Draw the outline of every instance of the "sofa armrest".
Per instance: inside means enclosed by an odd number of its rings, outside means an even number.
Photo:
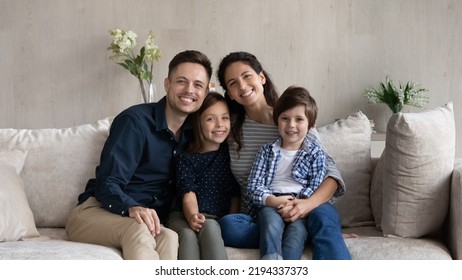
[[[456,158],[454,166],[454,170],[452,175],[451,184],[450,204],[449,215],[448,246],[453,258],[456,259],[462,259],[462,195],[462,158]]]

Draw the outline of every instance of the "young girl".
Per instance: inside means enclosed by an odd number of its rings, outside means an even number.
[[[176,164],[177,194],[179,199],[180,211],[172,213],[167,226],[176,231],[179,236],[179,259],[199,260],[227,259],[227,255],[221,235],[221,231],[217,220],[226,214],[238,212],[240,191],[239,187],[230,170],[229,163],[229,152],[226,140],[230,130],[230,115],[224,97],[218,93],[210,92],[206,97],[201,107],[193,116],[193,136],[187,152],[180,155]]]
[[[255,159],[248,181],[248,194],[250,198],[250,213],[257,213],[257,223],[260,228],[260,253],[261,259],[301,259],[308,232],[308,226],[305,218],[299,218],[293,221],[283,218],[281,210],[293,200],[308,198],[318,189],[326,174],[326,156],[322,148],[308,138],[308,131],[314,127],[317,115],[317,107],[315,101],[306,89],[301,87],[289,87],[281,96],[276,103],[273,112],[273,118],[278,127],[279,137],[275,140],[261,147]],[[336,226],[336,230],[340,230],[341,226],[340,221]],[[324,238],[330,238],[327,234]]]

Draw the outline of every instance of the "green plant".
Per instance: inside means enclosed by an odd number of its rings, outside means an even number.
[[[154,62],[158,61],[161,55],[159,47],[154,44],[154,35],[152,31],[150,31],[146,40],[146,45],[141,48],[139,54],[135,54],[136,41],[137,35],[132,30],[126,31],[118,29],[111,29],[109,32],[113,40],[108,48],[106,48],[112,52],[110,59],[118,61],[118,64],[127,70],[138,79],[141,89],[143,97],[145,103],[147,103],[147,97],[143,81],[146,81],[149,86],[152,82],[153,76],[153,66]]]
[[[393,113],[397,113],[401,111],[404,105],[414,106],[419,108],[424,109],[426,104],[428,103],[427,90],[423,88],[418,84],[411,81],[408,82],[404,85],[400,83],[397,87],[388,75],[385,82],[386,83],[380,83],[380,87],[377,89],[372,88],[366,89],[363,95],[367,98],[370,104],[380,103],[384,103],[391,109]]]

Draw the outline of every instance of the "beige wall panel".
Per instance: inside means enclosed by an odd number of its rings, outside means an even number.
[[[205,0],[133,0],[82,0],[78,1],[50,0],[0,0],[0,127],[31,128],[64,127],[91,122],[116,114],[125,108],[142,101],[136,80],[125,70],[108,59],[109,54],[106,49],[111,40],[107,30],[116,27],[132,30],[138,34],[139,44],[143,43],[149,29],[153,29],[163,57],[154,67],[155,82],[159,91],[163,94],[163,80],[166,75],[168,62],[177,52],[187,49],[197,49],[207,53],[216,68],[221,58],[231,51],[243,50],[255,53],[274,80],[280,92],[290,85],[295,84],[307,87],[318,102],[320,109],[318,125],[324,125],[358,110],[375,119],[379,130],[383,130],[390,114],[385,105],[369,105],[361,93],[366,87],[377,86],[388,74],[396,81],[414,80],[429,89],[430,101],[428,109],[454,101],[457,131],[457,155],[462,157],[462,23],[462,0],[390,0],[386,1],[366,0],[303,0],[296,1],[264,0],[258,1],[236,0],[231,1]],[[403,111],[418,111],[411,107],[405,107]]]

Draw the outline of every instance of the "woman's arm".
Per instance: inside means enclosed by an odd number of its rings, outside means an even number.
[[[308,134],[308,140],[320,146],[324,152],[326,156],[326,181],[328,177],[336,181],[336,189],[330,199],[337,199],[344,195],[346,189],[345,186],[345,182],[344,182],[340,172],[331,156],[326,151],[320,140],[319,134],[316,128],[311,128]]]

